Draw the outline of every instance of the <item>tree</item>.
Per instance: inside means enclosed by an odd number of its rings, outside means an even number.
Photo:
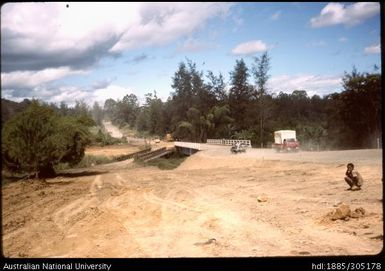
[[[182,120],[185,120],[187,117],[186,113],[188,109],[192,106],[193,100],[193,95],[191,79],[191,75],[185,63],[180,63],[177,71],[172,79],[172,88],[176,91],[170,95],[172,95],[172,104],[173,104],[172,108],[173,112],[172,111],[173,118],[172,122],[177,123]]]
[[[270,68],[270,57],[269,57],[267,52],[265,52],[260,58],[256,57],[254,59],[255,62],[252,70],[256,84],[256,93],[257,98],[267,94],[267,91],[266,84],[269,78],[268,72]]]
[[[208,128],[208,136],[211,138],[225,138],[230,137],[231,129],[230,125],[232,124],[234,120],[230,116],[230,112],[229,105],[225,104],[227,105],[220,106],[216,106],[212,107],[207,117],[207,119],[211,122]]]
[[[381,75],[379,74],[359,73],[354,67],[351,74],[345,73],[343,81],[344,92],[341,93],[340,98],[342,102],[342,105],[340,109],[340,115],[353,136],[351,144],[357,147],[375,147],[377,144],[377,139],[381,137],[382,126],[381,125],[381,116],[382,112],[381,101]]]
[[[270,59],[266,51],[260,58],[256,57],[255,59],[255,63],[253,67],[253,73],[256,84],[255,96],[258,100],[259,116],[260,124],[259,122],[260,130],[260,137],[261,147],[263,147],[263,135],[264,125],[267,115],[268,106],[266,106],[266,97],[267,91],[266,84],[269,78],[268,72],[270,68]]]
[[[230,77],[231,87],[229,93],[229,104],[232,118],[234,118],[234,127],[236,131],[248,128],[250,123],[247,122],[248,110],[251,103],[252,91],[251,87],[248,82],[249,72],[248,74],[248,69],[243,59],[239,60],[236,60],[236,64],[234,68],[234,71],[230,72]]]
[[[226,85],[223,78],[222,74],[219,74],[219,76],[215,76],[212,71],[208,71],[207,76],[209,80],[209,81],[206,85],[206,87],[211,94],[215,99],[215,104],[223,105],[228,103],[228,96],[226,92]]]
[[[165,133],[166,129],[165,125],[164,116],[163,102],[157,97],[156,90],[153,95],[152,93],[146,93],[146,104],[140,108],[140,112],[137,118],[136,126],[139,131],[147,131],[151,134],[161,135]]]
[[[82,100],[80,101],[76,101],[76,103],[73,109],[71,110],[70,111],[72,116],[77,118],[79,122],[86,126],[93,126],[96,124],[92,117],[92,115],[88,105]]]
[[[118,107],[123,120],[132,127],[136,126],[135,125],[135,121],[138,114],[139,104],[137,96],[131,93],[132,94],[126,95],[124,96],[122,101],[120,104],[118,101]]]
[[[27,109],[14,117],[5,124],[2,130],[2,159],[5,164],[10,170],[17,169],[28,172],[38,177],[44,177],[54,174],[53,166],[60,162],[78,163],[84,155],[85,146],[90,143],[90,134],[82,119],[71,117],[61,117],[54,112],[49,106],[40,104],[38,101],[33,101]]]

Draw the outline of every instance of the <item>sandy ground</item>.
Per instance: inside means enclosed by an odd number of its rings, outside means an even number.
[[[324,152],[275,153],[271,150],[251,149],[241,154],[231,154],[228,147],[206,145],[204,150],[189,157],[175,170],[162,170],[152,167],[139,167],[130,160],[76,171],[44,182],[36,181],[18,181],[2,185],[2,204],[3,252],[6,257],[157,257],[237,257],[332,255],[371,255],[379,253],[383,247],[383,231],[382,150],[371,150]],[[361,191],[348,191],[343,179],[346,162],[353,162],[366,181]],[[346,220],[330,220],[328,216],[341,201],[348,204],[352,211],[360,207],[365,210],[365,216]]]
[[[128,154],[135,152],[139,150],[139,147],[131,145],[126,144],[124,145],[116,145],[105,147],[100,147],[96,146],[90,147],[86,149],[85,154],[99,156],[97,155],[102,156],[111,157],[123,155]]]

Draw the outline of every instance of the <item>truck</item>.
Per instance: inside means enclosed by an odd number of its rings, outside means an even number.
[[[274,132],[274,143],[272,144],[272,148],[279,152],[281,151],[288,152],[294,151],[295,152],[299,151],[300,144],[298,140],[296,138],[296,131],[294,130],[280,130]]]
[[[167,142],[169,142],[174,141],[174,140],[171,133],[167,133],[165,136],[164,140]]]

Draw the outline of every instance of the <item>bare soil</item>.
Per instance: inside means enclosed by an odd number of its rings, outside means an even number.
[[[114,258],[147,257],[238,257],[332,255],[371,255],[380,253],[383,248],[383,231],[382,150],[368,150],[325,152],[276,153],[268,149],[248,149],[246,153],[232,155],[228,147],[206,145],[204,150],[189,157],[175,170],[162,170],[152,167],[139,167],[129,160],[76,171],[64,176],[42,181],[20,181],[2,184],[2,209],[3,251],[5,257],[110,257]],[[363,189],[349,192],[343,179],[347,162],[353,162],[364,179]],[[329,216],[341,203],[348,205],[352,212],[357,209],[364,210],[364,215],[333,220]],[[113,147],[102,150],[115,152]]]
[[[99,155],[103,156],[110,157],[118,156],[132,153],[137,151],[141,149],[137,146],[128,144],[123,144],[125,145],[115,145],[103,147],[95,146],[90,147],[86,149],[85,154],[98,156]]]

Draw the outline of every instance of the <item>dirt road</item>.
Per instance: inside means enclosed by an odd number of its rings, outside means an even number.
[[[315,255],[370,255],[379,253],[383,248],[382,177],[382,150],[370,150],[334,152],[303,152],[296,154],[276,154],[267,150],[249,150],[244,154],[231,155],[228,147],[209,146],[204,150],[190,157],[177,169],[164,171],[151,167],[140,167],[128,161],[93,168],[86,171],[52,179],[46,183],[22,181],[7,184],[2,187],[3,250],[6,257],[222,257],[300,256]],[[352,161],[366,180],[361,191],[348,191],[343,179],[346,163]],[[341,202],[348,204],[352,211],[359,207],[365,210],[365,216],[343,220],[330,220],[328,214]]]
[[[103,121],[103,124],[108,133],[114,138],[122,138],[123,135],[120,130],[109,121]]]

